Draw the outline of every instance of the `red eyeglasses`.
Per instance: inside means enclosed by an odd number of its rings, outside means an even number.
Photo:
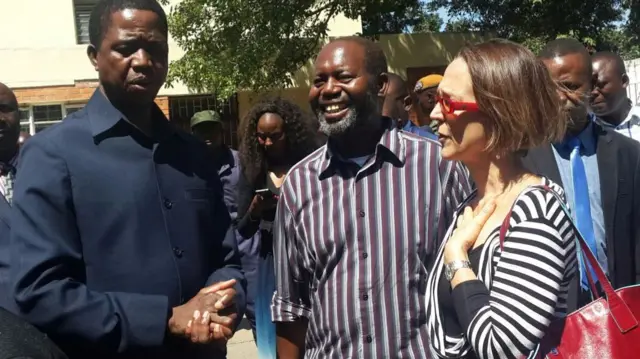
[[[454,101],[449,98],[444,98],[440,96],[436,96],[436,101],[440,104],[443,114],[452,114],[456,111],[479,111],[477,103],[466,102],[462,102]]]

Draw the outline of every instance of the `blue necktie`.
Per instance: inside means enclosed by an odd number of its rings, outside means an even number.
[[[594,233],[590,205],[590,199],[587,178],[584,164],[580,155],[581,143],[578,137],[574,137],[569,139],[568,143],[571,148],[570,160],[571,166],[571,173],[573,181],[574,197],[576,224],[585,241],[596,258],[597,258],[597,246]],[[582,254],[580,264],[581,286],[584,290],[589,290],[589,286],[586,269],[587,265],[586,260]],[[594,282],[598,282],[593,270],[589,265]]]

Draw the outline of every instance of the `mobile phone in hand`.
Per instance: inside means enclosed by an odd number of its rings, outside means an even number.
[[[255,194],[260,195],[264,197],[266,197],[271,193],[270,189],[266,188],[262,189],[255,190]]]

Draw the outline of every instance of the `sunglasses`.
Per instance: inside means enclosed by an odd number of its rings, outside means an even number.
[[[479,111],[477,103],[466,102],[462,102],[454,101],[449,98],[444,98],[440,96],[436,96],[436,101],[440,104],[443,114],[452,114],[456,111]]]
[[[267,139],[271,139],[272,142],[274,142],[282,138],[283,134],[283,132],[277,132],[275,133],[268,134],[262,133],[257,133],[257,135],[258,139],[264,142],[266,142]]]

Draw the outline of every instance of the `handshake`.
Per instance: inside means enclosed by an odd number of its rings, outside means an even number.
[[[186,338],[192,342],[204,344],[215,343],[226,346],[226,341],[232,337],[234,323],[237,318],[237,309],[235,305],[235,299],[236,291],[232,288],[236,284],[236,280],[223,281],[202,289],[196,296],[183,305],[173,308],[173,312],[168,324],[168,330],[174,336]]]

